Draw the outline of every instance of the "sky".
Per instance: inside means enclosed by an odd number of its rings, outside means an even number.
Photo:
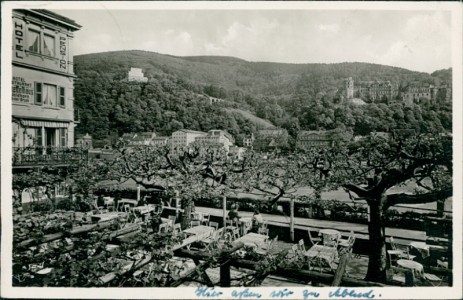
[[[264,61],[294,63],[314,63],[367,62],[395,66],[428,73],[451,66],[451,20],[449,11],[342,10],[191,10],[52,10],[74,20],[84,27],[75,33],[74,55],[120,50],[143,50],[178,56],[208,55],[231,56],[251,61]]]

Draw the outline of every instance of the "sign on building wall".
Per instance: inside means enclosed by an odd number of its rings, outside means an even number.
[[[29,103],[34,94],[33,84],[29,82],[25,82],[27,81],[22,77],[13,76],[12,83],[12,99],[13,101]]]
[[[67,69],[67,36],[63,34],[60,34],[59,37],[59,64],[60,68],[62,71],[66,71]]]
[[[25,26],[26,26],[24,21],[19,19],[14,19],[13,24],[13,32],[14,30],[13,37],[14,41],[13,42],[13,54],[15,58],[24,58],[25,52]]]

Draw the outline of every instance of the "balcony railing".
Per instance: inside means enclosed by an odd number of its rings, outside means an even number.
[[[56,147],[13,147],[13,167],[37,166],[42,165],[65,165],[84,160],[88,160],[88,149],[84,149],[80,147],[68,147],[64,148]]]

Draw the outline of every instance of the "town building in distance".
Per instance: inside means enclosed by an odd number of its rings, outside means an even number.
[[[252,148],[255,138],[254,134],[252,132],[251,135],[247,136],[246,135],[243,139],[243,146],[248,148]]]
[[[197,137],[205,136],[208,134],[205,132],[197,131],[185,129],[181,129],[172,133],[171,141],[171,145],[174,147],[178,147],[187,146],[194,142],[196,142],[195,141]]]
[[[148,78],[144,77],[144,75],[142,69],[138,68],[134,68],[132,67],[128,73],[128,81],[145,82],[149,81],[148,80]]]
[[[345,95],[347,99],[353,99],[354,97],[354,82],[352,78],[353,77],[349,77],[349,78],[345,80]]]
[[[336,141],[340,140],[351,139],[351,134],[338,129],[334,129],[332,130],[323,130],[303,131],[299,131],[296,142],[296,149],[306,149],[306,150],[314,148],[332,147]]]
[[[156,136],[151,139],[151,141],[150,145],[157,146],[168,145],[170,142],[171,137],[165,136]]]
[[[229,157],[240,160],[241,159],[242,159],[247,149],[243,147],[234,146],[230,146],[229,151],[228,153]]]
[[[373,102],[385,101],[388,102],[392,101],[396,99],[399,93],[398,84],[387,81],[372,81],[368,82],[361,82],[355,90],[354,94],[356,97],[369,100]]]
[[[13,11],[12,19],[13,25],[12,82],[12,122],[14,155],[13,168],[19,168],[51,164],[56,165],[69,163],[73,158],[80,159],[79,154],[65,150],[74,146],[74,128],[76,124],[74,112],[74,81],[75,77],[73,65],[72,42],[75,32],[82,27],[72,20],[47,10],[33,10],[21,9]]]
[[[82,136],[82,135],[77,136],[75,144],[75,146],[87,149],[92,149],[93,147],[93,141],[92,136],[87,133],[86,134]]]
[[[223,130],[209,130],[206,135],[197,136],[195,139],[195,142],[207,144],[212,144],[223,145],[223,146],[228,153],[230,149],[230,148],[234,143],[234,138],[227,132]]]
[[[412,84],[407,86],[402,94],[402,98],[405,103],[409,105],[415,103],[419,103],[424,100],[439,101],[450,101],[452,96],[452,90],[450,85],[443,85],[439,86],[429,85]]]
[[[286,129],[277,128],[273,129],[265,129],[256,131],[255,139],[253,143],[253,149],[263,151],[278,149],[287,148],[288,146],[288,133]]]

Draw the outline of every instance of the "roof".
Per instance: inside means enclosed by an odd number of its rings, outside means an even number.
[[[34,9],[32,10],[23,10],[26,11],[31,12],[37,15],[44,16],[55,20],[61,22],[59,23],[63,23],[72,29],[77,30],[79,30],[82,26],[78,24],[73,20],[71,19],[51,11],[43,9]]]
[[[181,129],[175,132],[179,132],[192,133],[197,134],[208,134],[205,132],[197,131],[186,129]]]
[[[150,138],[154,136],[152,135],[156,136],[155,132],[143,132],[139,134],[139,136],[147,138]]]

